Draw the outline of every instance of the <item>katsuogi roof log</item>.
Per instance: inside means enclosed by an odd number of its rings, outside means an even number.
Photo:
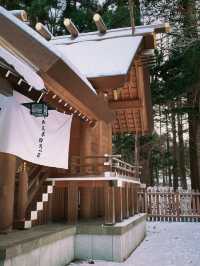
[[[40,35],[18,19],[13,16],[7,11],[4,8],[0,7],[0,26],[1,30],[0,35],[0,44],[16,53],[18,55],[25,60],[35,68],[43,79],[47,87],[61,98],[71,104],[76,108],[90,117],[97,120],[102,120],[109,122],[113,120],[113,115],[103,98],[97,96],[96,92],[85,76],[80,73],[68,59],[66,56],[61,53]]]
[[[75,38],[79,35],[79,31],[78,30],[71,20],[72,19],[67,18],[65,19],[64,20],[64,25],[73,38]]]
[[[103,20],[99,14],[95,14],[93,17],[93,19],[97,27],[97,28],[100,33],[105,34],[107,30],[107,29],[106,25],[105,25]]]
[[[10,13],[19,19],[25,22],[29,21],[28,20],[27,12],[24,10],[13,10],[11,11],[10,12]]]
[[[41,35],[42,36],[47,40],[51,40],[52,36],[51,32],[48,30],[46,26],[39,22],[38,22],[35,27],[35,28]]]

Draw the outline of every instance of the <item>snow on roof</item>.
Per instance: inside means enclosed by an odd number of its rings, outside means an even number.
[[[107,39],[123,37],[128,37],[132,36],[132,29],[129,27],[125,28],[121,28],[109,30],[104,34],[102,34],[98,32],[80,33],[77,38],[71,38],[71,35],[62,36],[54,37],[50,42],[54,44],[70,44],[79,42],[104,40]],[[146,26],[137,26],[135,29],[134,36],[143,36],[149,34],[153,34],[155,30],[155,27],[158,27],[158,25],[148,25]]]
[[[88,41],[75,43],[68,45],[55,45],[58,50],[65,56],[85,75],[89,78],[109,76],[122,75],[126,75],[142,41],[143,37],[139,36],[135,37],[131,36],[132,37],[125,37],[102,40],[103,41]]]
[[[45,86],[43,81],[40,77],[35,71],[35,70],[26,63],[21,59],[20,59],[15,55],[12,54],[12,53],[1,47],[0,48],[0,59],[2,59],[8,64],[12,66],[16,71],[20,75],[26,80],[29,85],[40,91],[40,90],[44,89]]]
[[[60,54],[60,53],[51,43],[47,41],[38,33],[29,26],[24,23],[18,19],[5,9],[2,7],[0,7],[0,15],[4,17],[12,23],[15,24],[17,28],[19,28],[23,31],[29,36],[36,42],[39,43],[51,53],[53,59],[53,55],[61,59],[80,79],[81,80],[95,93],[96,93],[95,89],[93,88],[91,84],[87,79],[73,64],[65,55]],[[1,32],[0,35],[0,42],[3,46],[4,44],[5,43],[1,43]],[[48,61],[48,57],[46,60]]]

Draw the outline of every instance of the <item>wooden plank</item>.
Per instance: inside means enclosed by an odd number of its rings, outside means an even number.
[[[115,210],[116,218],[116,222],[121,222],[123,219],[122,203],[122,187],[116,187],[115,190]]]
[[[109,101],[109,107],[113,110],[119,110],[130,109],[132,110],[134,108],[141,108],[142,106],[141,100],[139,99],[130,99],[128,100],[123,100]]]
[[[129,184],[129,215],[132,216],[134,215],[134,200],[133,195],[134,191],[133,188],[133,184]]]
[[[89,219],[94,218],[94,188],[92,187],[84,187],[80,188],[80,218],[85,219]]]
[[[78,186],[76,182],[69,182],[68,188],[68,192],[67,209],[67,219],[68,223],[72,224],[76,224],[78,216]]]
[[[106,184],[104,188],[105,210],[105,222],[103,222],[107,225],[111,225],[115,224],[116,221],[115,216],[115,194],[114,187],[111,187],[107,185]]]
[[[58,222],[62,220],[66,219],[66,211],[67,203],[66,205],[67,200],[66,193],[66,188],[64,187],[60,187],[62,188],[55,187],[54,190],[52,197],[52,220]]]

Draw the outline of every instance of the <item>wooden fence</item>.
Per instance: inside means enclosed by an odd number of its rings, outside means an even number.
[[[147,189],[142,189],[138,194],[138,212],[146,212],[148,215],[148,220],[153,221],[181,221],[200,222],[200,191],[183,191],[185,190],[173,191],[172,189],[160,188],[149,188]]]

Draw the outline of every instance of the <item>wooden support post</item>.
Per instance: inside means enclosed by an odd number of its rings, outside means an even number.
[[[129,184],[130,188],[129,186],[129,212],[130,216],[133,216],[134,214],[134,193],[133,184]]]
[[[93,190],[93,196],[92,211],[92,218],[96,218],[99,217],[99,204],[102,199],[99,197],[99,192],[97,187],[94,187]]]
[[[122,203],[123,205],[123,219],[128,219],[129,217],[129,203],[128,205],[129,200],[128,196],[129,194],[128,187],[126,183],[125,186],[123,188],[123,193],[122,191],[123,197]]]
[[[130,215],[129,212],[129,183],[126,183],[125,187],[126,199],[126,216],[128,219]]]
[[[105,213],[105,202],[104,198],[105,198],[104,188],[102,187],[103,188],[98,188],[98,200],[99,198],[98,203],[99,203],[98,206],[98,216],[100,217],[104,217]]]
[[[25,215],[28,202],[28,176],[26,166],[26,162],[23,162],[23,164],[19,175],[17,200],[17,221],[24,221],[25,219]]]
[[[4,232],[9,231],[12,229],[13,223],[13,217],[14,197],[15,184],[16,164],[16,157],[13,155],[8,154],[0,153],[0,209],[1,213],[0,222],[0,232]]]
[[[87,219],[95,218],[95,214],[94,207],[95,207],[94,188],[92,187],[82,187],[80,190],[80,218]]]
[[[73,182],[69,182],[68,187],[68,191],[67,196],[68,194],[67,211],[67,217],[68,223],[72,224],[76,224],[77,223],[78,213],[78,187],[77,183],[72,181]]]
[[[134,196],[134,214],[137,214],[138,212],[138,205],[137,207],[138,197],[137,193],[138,191],[138,185],[134,185],[134,190],[133,188],[134,194],[133,198]]]
[[[110,225],[111,225],[115,224],[116,220],[115,219],[115,194],[114,187],[112,187],[107,184],[106,184],[104,189],[105,197],[105,224]]]
[[[122,222],[123,218],[122,205],[122,187],[116,187],[115,190],[115,208],[116,218],[116,222]]]

